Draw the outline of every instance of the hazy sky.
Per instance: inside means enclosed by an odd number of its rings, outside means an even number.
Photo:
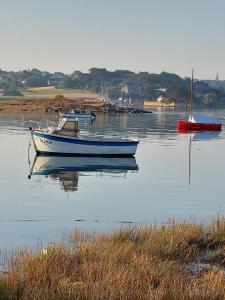
[[[174,72],[184,76],[189,76],[193,67],[197,78],[215,78],[217,71],[221,79],[225,79],[225,0],[0,0],[0,68],[8,70],[15,70],[31,68],[37,68],[50,71],[61,71],[69,73],[77,69],[87,72],[90,67],[104,67],[111,70],[120,69],[127,69],[135,71],[146,71],[158,73],[162,71]]]

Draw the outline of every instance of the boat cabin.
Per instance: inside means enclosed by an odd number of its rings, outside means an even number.
[[[221,124],[220,120],[214,116],[207,116],[199,114],[194,114],[190,115],[188,122],[192,123],[205,124]]]
[[[66,136],[76,137],[79,130],[79,120],[76,118],[69,118],[63,117],[65,118],[60,119],[58,126],[50,129],[49,132],[49,133],[61,135]]]

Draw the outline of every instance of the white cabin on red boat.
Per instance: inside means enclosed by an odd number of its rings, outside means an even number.
[[[208,116],[197,114],[193,114],[189,116],[189,118],[188,122],[192,123],[205,124],[221,124],[221,121],[217,118],[214,116]]]

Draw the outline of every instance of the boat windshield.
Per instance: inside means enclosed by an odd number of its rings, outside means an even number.
[[[76,136],[78,131],[79,131],[79,120],[75,118],[63,118],[59,123],[57,128],[58,132],[58,134],[72,136]]]
[[[66,118],[62,118],[59,123],[58,125],[58,129],[61,130],[65,124],[66,122]]]

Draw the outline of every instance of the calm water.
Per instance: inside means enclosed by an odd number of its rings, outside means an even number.
[[[107,231],[131,222],[141,224],[157,222],[164,222],[171,217],[186,219],[190,216],[206,222],[218,213],[225,214],[225,132],[218,133],[188,134],[178,134],[176,130],[176,119],[187,116],[184,112],[170,111],[157,111],[153,114],[133,115],[99,116],[94,124],[86,123],[80,123],[83,134],[91,133],[139,137],[140,142],[135,159],[83,159],[72,158],[66,159],[56,158],[48,160],[44,158],[35,159],[35,154],[32,146],[29,153],[30,163],[28,157],[28,144],[30,140],[28,126],[50,125],[55,121],[53,117],[31,115],[30,116],[0,114],[0,144],[1,148],[0,167],[0,234],[1,248],[29,246],[34,247],[41,242],[45,243],[55,241],[63,234],[75,229],[95,231]],[[215,114],[224,122],[225,110],[211,111],[204,111],[204,113]],[[31,179],[27,179],[32,169]]]

